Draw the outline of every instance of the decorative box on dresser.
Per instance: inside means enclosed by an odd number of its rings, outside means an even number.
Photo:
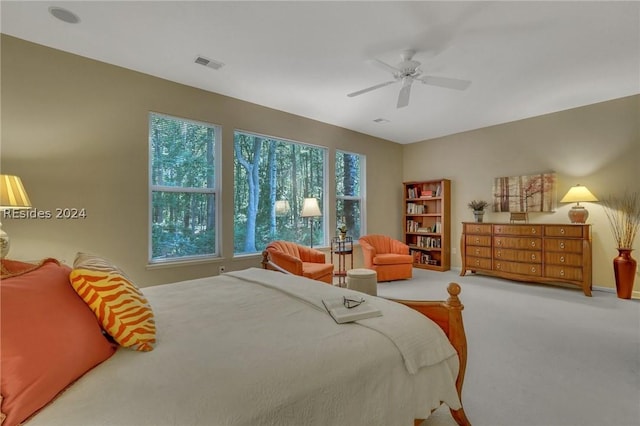
[[[515,224],[463,222],[463,231],[461,239],[462,269],[460,275],[464,276],[468,270],[520,281],[572,284],[581,287],[586,296],[591,296],[592,276],[591,257],[592,253],[590,224]]]

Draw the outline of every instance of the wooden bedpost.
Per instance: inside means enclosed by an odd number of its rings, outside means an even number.
[[[466,370],[467,358],[467,344],[462,315],[462,311],[464,307],[458,296],[461,291],[460,285],[456,283],[450,283],[447,288],[450,297],[445,302],[437,301],[424,301],[396,300],[396,302],[404,304],[416,310],[429,318],[441,327],[447,336],[452,345],[458,354],[459,360],[459,372],[456,381],[456,386],[460,401],[462,405],[462,389]],[[467,418],[462,406],[460,409],[456,410],[451,409],[452,416],[460,426],[470,426],[471,424]],[[417,419],[415,424],[419,424]]]

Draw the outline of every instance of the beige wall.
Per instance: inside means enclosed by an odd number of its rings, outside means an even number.
[[[233,129],[240,129],[329,147],[329,159],[334,158],[336,148],[366,155],[367,183],[370,189],[366,204],[368,229],[400,237],[401,209],[390,207],[399,205],[402,197],[402,146],[336,127],[73,55],[2,35],[1,81],[2,121],[0,153],[2,173],[20,175],[35,208],[45,211],[61,207],[86,208],[88,219],[68,220],[3,219],[3,227],[12,237],[11,258],[36,259],[51,256],[71,263],[77,251],[96,253],[112,259],[142,286],[194,278],[218,273],[220,264],[231,270],[259,265],[259,255],[233,259],[233,201]],[[147,269],[148,219],[148,111],[153,111],[221,125],[223,129],[222,154],[222,259],[216,262],[158,269]],[[335,229],[334,200],[335,176],[333,162],[329,161],[329,187],[327,211],[330,217],[329,234]]]
[[[640,191],[638,172],[640,165],[640,95],[607,102],[417,143],[404,146],[404,180],[447,178],[452,180],[452,240],[457,253],[452,255],[452,267],[461,268],[459,245],[462,221],[473,221],[473,214],[466,204],[473,199],[492,200],[492,184],[495,177],[555,171],[558,179],[557,196],[559,201],[571,186],[579,183],[585,185],[600,199],[610,194],[620,194],[627,190]],[[602,206],[597,203],[584,203],[591,214],[587,222],[592,224],[593,252],[593,285],[615,288],[612,266],[612,260],[618,253]],[[544,223],[568,223],[567,213],[571,206],[559,203],[555,213],[532,214],[529,221]],[[487,212],[484,221],[508,221],[508,213]],[[635,294],[640,297],[640,278],[636,277]],[[636,238],[635,247],[640,247],[640,242]]]

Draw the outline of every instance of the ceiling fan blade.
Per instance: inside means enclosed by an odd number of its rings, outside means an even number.
[[[403,72],[399,69],[384,62],[377,59],[372,59],[368,61],[368,62],[373,65],[377,66],[392,73],[393,74],[395,74]]]
[[[400,91],[397,104],[397,108],[402,108],[408,106],[409,102],[410,94],[413,78],[408,77],[403,80],[403,85]]]
[[[395,80],[391,80],[393,81],[389,81],[372,86],[358,91],[347,94],[348,97],[352,97],[360,95],[377,89],[394,83],[397,81]]]
[[[423,76],[418,78],[422,83],[451,89],[460,90],[464,90],[468,88],[471,83],[471,81],[452,78],[431,76]]]

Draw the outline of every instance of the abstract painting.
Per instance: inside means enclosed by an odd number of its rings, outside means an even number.
[[[556,176],[554,172],[537,174],[495,178],[493,187],[494,207],[494,211],[499,212],[553,212],[556,207]]]

